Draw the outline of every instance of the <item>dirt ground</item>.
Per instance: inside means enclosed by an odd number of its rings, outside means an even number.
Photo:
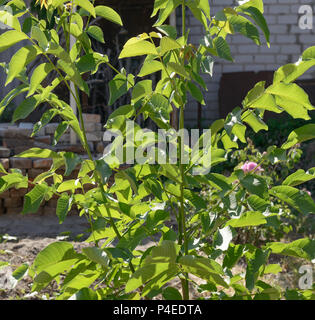
[[[24,263],[31,265],[37,254],[49,244],[58,240],[66,240],[72,242],[76,250],[80,251],[80,249],[90,244],[78,241],[74,241],[76,236],[82,235],[88,226],[83,219],[73,216],[66,219],[65,224],[59,225],[57,219],[55,221],[52,216],[46,218],[33,216],[25,217],[7,217],[3,219],[3,215],[0,219],[0,261],[10,262],[10,266],[6,266],[0,269],[0,300],[16,299],[48,299],[53,298],[53,293],[56,292],[56,285],[49,286],[40,293],[31,293],[31,289],[32,283],[30,278],[26,277],[15,286],[15,280],[12,276],[12,273],[16,267]],[[289,259],[280,261],[283,271],[277,275],[266,275],[264,281],[273,284],[278,284],[283,288],[296,286],[296,268]],[[246,265],[240,263],[233,270],[233,274],[245,272]],[[142,245],[141,249],[151,246],[153,242],[149,242]],[[179,281],[173,281],[172,286],[180,287]],[[192,299],[196,298],[201,295],[194,291]]]

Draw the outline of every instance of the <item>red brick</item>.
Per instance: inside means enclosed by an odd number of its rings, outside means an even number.
[[[15,208],[11,207],[13,208],[7,208],[6,210],[6,214],[13,214],[11,215],[17,214],[21,214],[23,210],[23,207],[15,207],[17,208],[13,207]]]
[[[30,139],[22,138],[4,138],[3,141],[3,146],[7,148],[8,148],[25,147],[30,148],[34,145],[34,141]]]
[[[27,192],[28,194],[28,189],[26,188],[23,188],[19,189],[11,189],[10,192],[10,197],[13,198],[24,197]]]
[[[83,113],[83,121],[86,122],[101,122],[101,116],[98,114],[93,114]]]
[[[8,170],[10,166],[9,165],[9,159],[7,158],[2,158],[4,159],[0,159],[0,163],[1,163],[5,170]]]
[[[46,207],[55,208],[56,208],[57,204],[57,199],[53,198],[49,200],[46,202]]]
[[[33,168],[37,168],[36,169],[40,168],[49,169],[53,163],[53,160],[51,159],[36,159],[38,160],[33,160]]]
[[[11,150],[9,148],[1,147],[0,148],[0,158],[6,158],[10,156]]]
[[[19,207],[23,205],[23,202],[21,197],[16,197],[12,198],[8,198],[4,199],[4,207],[9,208],[15,208]]]
[[[0,193],[0,197],[1,199],[5,199],[10,197],[10,192],[8,189],[7,191]]]
[[[44,172],[44,170],[42,169],[32,168],[34,169],[29,169],[28,172],[28,176],[30,179],[34,179],[35,178],[40,174]]]
[[[51,144],[51,141],[52,139],[50,135],[45,135],[47,136],[40,136],[35,138],[35,141],[38,142],[39,142],[49,145]]]
[[[32,159],[24,158],[10,158],[10,167],[13,168],[28,169],[32,168]]]
[[[56,215],[56,208],[45,206],[43,209],[42,207],[43,211],[43,215],[47,216],[50,215],[48,216],[52,216]]]

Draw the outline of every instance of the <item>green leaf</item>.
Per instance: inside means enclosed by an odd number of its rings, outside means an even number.
[[[250,105],[264,94],[265,90],[265,81],[261,81],[257,83],[256,83],[254,87],[248,92],[242,103],[244,108],[245,107],[250,106]]]
[[[109,265],[110,260],[105,251],[100,248],[96,247],[86,247],[88,248],[83,248],[82,251],[88,258],[94,262],[99,264],[104,267],[107,268]]]
[[[143,77],[150,74],[154,73],[163,69],[163,66],[161,62],[160,61],[152,60],[148,60],[146,59],[143,64],[141,69],[138,75],[139,77]]]
[[[109,100],[108,105],[112,105],[115,101],[128,92],[130,86],[128,82],[129,77],[128,75],[128,79],[125,75],[119,74],[118,74],[109,82],[109,86],[110,96]]]
[[[225,225],[226,226],[231,226],[235,228],[242,227],[255,226],[268,223],[267,222],[266,218],[261,212],[257,211],[248,211],[244,213],[240,216],[240,217],[229,220]]]
[[[77,255],[71,243],[63,241],[61,242],[55,242],[50,244],[45,248],[41,251],[39,252],[34,261],[32,267],[38,273],[44,270],[49,266],[54,265],[54,264],[63,260],[69,259],[73,259],[78,256]]]
[[[159,199],[162,200],[162,191],[163,193],[162,187],[159,181],[156,180],[152,178],[149,178],[144,181],[144,187],[151,193]]]
[[[27,150],[15,156],[15,157],[26,158],[33,158],[31,157],[38,158],[59,158],[60,156],[55,152],[49,149],[33,148],[31,148]]]
[[[264,93],[259,97],[249,104],[250,108],[261,109],[270,111],[276,113],[282,113],[283,111],[284,110],[277,105],[275,97],[273,95],[266,93]]]
[[[70,190],[71,190],[73,194],[75,190],[78,189],[82,189],[82,186],[79,180],[80,179],[74,180],[75,179],[71,179],[63,182],[58,186],[57,191],[61,193],[62,192]]]
[[[125,292],[127,293],[136,289],[143,285],[152,279],[159,276],[169,272],[176,273],[177,271],[175,264],[164,263],[160,262],[162,263],[154,263],[148,264],[144,266],[137,270],[136,271],[128,281],[126,284],[125,288]]]
[[[2,52],[6,50],[12,46],[13,45],[23,40],[27,39],[27,35],[23,33],[16,30],[10,30],[0,35],[0,52]]]
[[[207,0],[200,0],[198,6],[204,13],[209,20],[210,20],[211,16],[210,15],[210,8],[209,1]]]
[[[214,236],[213,244],[216,251],[217,250],[226,251],[229,247],[229,245],[231,241],[233,238],[233,234],[232,229],[228,226],[225,227],[217,230]]]
[[[75,4],[79,6],[88,12],[95,18],[96,16],[96,12],[92,3],[88,0],[73,0]]]
[[[160,10],[159,13],[158,18],[153,27],[156,27],[162,25],[175,9],[181,2],[182,1],[176,0],[172,1],[174,0],[169,1],[165,0],[160,0],[159,2],[158,0],[154,6],[154,9],[152,14],[151,17],[155,16],[158,10]]]
[[[14,98],[20,94],[24,93],[24,92],[28,91],[29,88],[28,85],[23,84],[18,86],[9,92],[3,99],[0,103],[0,110],[4,110],[4,109]],[[2,112],[3,111],[0,111],[0,116]]]
[[[67,121],[63,121],[59,123],[54,133],[54,135],[52,145],[55,146],[58,142],[62,135],[65,133],[69,126],[69,122]]]
[[[60,197],[57,202],[56,214],[59,219],[59,224],[62,224],[64,221],[68,212],[69,212],[71,208],[72,198],[67,193],[63,193]]]
[[[232,138],[231,134],[235,135],[241,142],[246,143],[245,134],[246,130],[246,126],[242,123],[241,117],[242,111],[239,107],[235,108],[234,108],[232,112],[228,114],[228,115],[225,121],[224,127],[228,135]]]
[[[282,267],[278,264],[269,264],[265,267],[264,272],[264,274],[268,274],[273,273],[271,274],[276,274],[282,271]]]
[[[15,270],[12,274],[13,277],[18,281],[22,279],[27,273],[29,268],[29,265],[26,263],[24,263],[21,265],[16,269]]]
[[[247,19],[245,17],[238,15],[231,15],[228,21],[235,32],[239,32],[240,33],[246,37],[252,40],[255,44],[260,45],[260,41],[258,29]]]
[[[205,103],[203,95],[201,91],[193,82],[189,81],[188,81],[187,85],[190,92],[193,98],[194,98],[203,105],[205,105]]]
[[[13,122],[16,122],[17,120],[24,119],[35,110],[35,109],[41,101],[40,99],[40,95],[35,95],[24,100],[15,110],[13,114]]]
[[[264,200],[258,196],[256,195],[251,195],[247,200],[250,207],[252,209],[255,211],[265,212],[268,207],[270,204],[269,202]]]
[[[173,62],[169,62],[167,65],[168,68],[172,71],[176,73],[186,79],[190,79],[190,75],[188,74],[183,66],[177,63]]]
[[[38,254],[36,258],[32,267],[36,273],[32,290],[40,290],[48,285],[52,280],[65,271],[69,270],[71,267],[77,263],[79,256],[73,249],[72,245],[66,242],[55,242],[48,246]]]
[[[249,193],[254,194],[264,199],[268,198],[268,187],[266,182],[265,179],[260,176],[252,174],[248,174],[239,180],[241,184]]]
[[[303,169],[299,169],[295,172],[289,176],[284,180],[282,184],[294,187],[294,186],[299,185],[306,182],[311,180],[315,178],[315,168],[310,168],[306,173]]]
[[[303,61],[307,61],[315,59],[315,46],[312,46],[308,48],[303,52],[301,57]]]
[[[288,149],[295,145],[295,144],[310,140],[315,138],[315,124],[308,124],[292,131],[289,136],[286,142],[283,144],[281,148],[286,149]]]
[[[250,7],[253,7],[257,9],[262,13],[264,13],[264,7],[263,0],[249,0],[251,1],[247,1],[241,5],[240,5],[237,7],[236,8],[237,11],[241,11],[245,10]]]
[[[288,83],[293,82],[302,75],[309,69],[315,65],[315,59],[313,59],[309,61],[300,61],[294,64],[293,63],[282,66],[277,70],[275,71],[274,76],[273,82],[275,83],[280,82]]]
[[[207,204],[204,199],[199,196],[194,192],[193,191],[188,189],[184,189],[184,195],[185,199],[187,199],[196,209],[197,210],[205,209],[207,208]]]
[[[162,295],[165,300],[182,300],[182,297],[179,291],[175,288],[171,287],[168,287],[163,290]]]
[[[212,78],[213,72],[214,60],[212,56],[208,55],[210,56],[203,56],[201,62],[201,71],[204,73],[209,74]]]
[[[44,200],[45,195],[49,189],[48,185],[42,184],[37,184],[33,189],[24,196],[24,202],[22,214],[32,213],[36,213],[38,210],[42,201]]]
[[[156,93],[152,95],[150,99],[143,108],[142,111],[147,113],[150,117],[160,128],[165,129],[169,129],[169,124],[170,114],[172,110],[173,110],[171,105],[167,99],[162,95],[158,93]]]
[[[181,48],[181,45],[175,40],[171,38],[167,37],[163,37],[160,42],[160,55],[162,56],[166,53],[172,50],[179,49]]]
[[[21,28],[20,23],[17,16],[16,15],[12,15],[11,10],[3,10],[3,8],[0,12],[0,22],[16,30],[13,31],[21,31]],[[8,4],[9,6],[9,3]]]
[[[229,247],[224,257],[223,264],[222,268],[226,268],[226,267],[230,269],[237,263],[242,256],[244,251],[244,246],[242,245],[235,245],[232,243],[230,243]]]
[[[38,50],[33,46],[28,45],[19,49],[12,57],[9,64],[9,69],[5,85],[7,85],[12,82],[12,80],[18,76],[28,64],[34,60],[39,53],[39,50]]]
[[[54,66],[49,63],[43,63],[36,67],[36,68],[33,72],[30,82],[30,87],[27,97],[32,95],[38,88],[38,87],[45,78],[54,68]]]
[[[89,90],[87,85],[83,80],[76,66],[71,59],[69,55],[60,45],[53,42],[52,41],[49,48],[46,52],[47,54],[51,54],[58,58],[57,65],[60,68],[67,74],[66,78],[69,79],[75,83],[79,88],[81,90],[88,94],[89,94]]]
[[[287,159],[286,151],[284,149],[275,147],[276,146],[270,146],[272,147],[268,147],[267,152],[267,157],[269,161],[273,164],[275,164],[282,161],[286,161]]]
[[[28,182],[27,177],[25,177],[22,175],[18,173],[9,173],[11,174],[4,175],[0,177],[0,193],[4,192],[5,191],[14,186],[19,186],[24,183],[24,187],[27,188],[28,186]]]
[[[138,191],[137,180],[133,173],[130,171],[126,170],[122,170],[115,174],[115,179],[118,178],[128,181],[132,189],[136,196],[137,194],[138,196]]]
[[[177,268],[175,264],[176,259],[179,252],[180,247],[172,241],[168,240],[164,240],[161,245],[153,248],[149,256],[146,257],[143,263],[143,266],[136,271],[129,280],[126,285],[125,289],[126,293],[136,289],[150,280],[168,271],[173,273],[177,271]]]
[[[107,6],[103,6],[101,5],[95,7],[95,11],[96,15],[104,18],[107,20],[122,26],[123,24],[121,18],[118,13],[111,8]]]
[[[98,41],[102,43],[105,43],[104,38],[103,32],[101,28],[97,26],[91,26],[87,29],[87,33],[92,37]]]
[[[276,242],[268,243],[266,246],[266,248],[271,250],[273,254],[278,254],[287,256],[291,256],[299,258],[302,258],[313,262],[315,258],[315,240],[313,240],[306,238],[302,238],[304,239],[299,239],[289,243]]]
[[[157,29],[157,30],[163,33],[167,36],[175,40],[176,40],[177,36],[177,31],[175,27],[170,25],[162,25],[155,28]]]
[[[310,119],[307,111],[314,109],[309,100],[308,96],[305,91],[294,83],[285,84],[280,82],[269,86],[266,90],[267,93],[271,93],[275,96],[277,105],[284,109],[288,113],[295,118],[301,118],[306,120]]]
[[[88,72],[90,72],[95,75],[100,64],[108,62],[108,58],[106,55],[102,55],[95,52],[94,53],[88,54],[81,56],[76,64],[80,74]]]
[[[225,39],[220,36],[220,37],[215,38],[214,41],[213,40],[218,56],[221,58],[229,61],[233,61],[233,58],[232,58],[229,46],[226,41]]]
[[[247,123],[248,123],[253,130],[257,133],[262,130],[268,130],[268,125],[263,121],[261,117],[259,117],[256,113],[251,110],[247,110],[243,113],[242,120]]]
[[[161,166],[160,173],[166,177],[180,184],[181,182],[181,177],[179,169],[176,165],[168,164],[161,164]]]
[[[119,59],[130,57],[140,56],[145,55],[150,55],[150,54],[154,55],[158,55],[157,49],[153,43],[143,40],[130,44],[124,46],[119,56]]]
[[[268,28],[268,26],[264,17],[260,10],[254,7],[249,7],[241,11],[244,11],[242,12],[249,15],[256,23],[261,29],[263,31],[268,47],[270,46],[269,40],[270,36],[270,32]]]
[[[31,30],[31,38],[35,39],[38,43],[38,44],[44,52],[48,47],[48,41],[45,34],[39,27],[35,26],[33,26]]]
[[[100,160],[95,160],[95,169],[97,170],[101,177],[104,184],[106,184],[108,180],[112,174],[112,171],[108,164],[103,160],[105,159],[98,159]]]
[[[194,275],[203,279],[209,281],[209,280],[214,283],[222,286],[228,289],[228,286],[224,280],[221,275],[223,275],[223,271],[221,267],[218,263],[213,260],[198,256],[187,255],[179,258],[178,263],[183,271],[194,274]]]
[[[85,288],[87,287],[81,289],[72,296],[71,295],[71,300],[94,300],[92,301],[98,300],[98,296],[96,292],[89,288]]]
[[[64,157],[66,170],[65,171],[65,176],[69,176],[74,169],[75,169],[78,164],[82,162],[82,161],[81,157],[74,153],[70,152],[65,152],[63,156]]]
[[[152,92],[152,80],[143,80],[138,82],[137,82],[132,91],[131,103],[134,104],[142,98],[151,94]]]
[[[253,290],[255,286],[255,282],[257,281],[259,274],[260,267],[266,264],[270,253],[270,250],[266,250],[256,249],[254,254],[248,259],[245,278],[246,282],[246,286],[250,291]]]
[[[290,186],[284,186],[286,185],[282,186],[276,186],[269,190],[269,193],[274,196],[285,202],[300,212],[304,214],[306,214],[315,213],[315,204],[310,195],[306,192]]]
[[[226,131],[225,129],[222,133],[221,138],[221,140],[225,150],[228,150],[234,148],[238,148],[238,145],[236,141],[232,140]]]

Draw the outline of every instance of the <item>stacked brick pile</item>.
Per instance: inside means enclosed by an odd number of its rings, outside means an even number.
[[[26,158],[17,158],[13,156],[33,147],[45,148],[57,151],[69,151],[81,154],[84,158],[85,152],[80,144],[70,145],[70,131],[65,133],[56,146],[52,147],[51,144],[58,123],[51,123],[42,129],[36,137],[30,138],[33,128],[33,124],[29,123],[22,123],[15,125],[0,123],[0,137],[1,141],[0,154],[0,161],[5,169],[16,168],[20,169],[24,175],[28,175],[30,181],[40,174],[46,171],[52,166],[52,159]],[[102,126],[100,122],[100,116],[93,114],[84,114],[85,125],[87,133],[87,137],[91,150],[95,156],[100,155],[103,151],[104,146],[102,141],[103,135]],[[24,195],[32,189],[30,188],[25,188],[21,189],[12,189],[0,194],[0,214],[17,214],[21,212],[23,207]],[[53,198],[47,202],[42,203],[37,215],[48,215],[55,214],[57,199]],[[71,175],[64,179],[72,179],[77,176],[78,170],[74,170]],[[76,214],[76,210],[72,210],[69,214]],[[62,174],[62,170],[57,173]]]
[[[0,138],[1,142],[0,153],[0,158],[7,158],[18,154],[32,147],[47,148],[57,151],[71,151],[80,154],[84,154],[85,152],[80,144],[74,145],[70,144],[70,129],[68,129],[60,139],[57,145],[53,147],[51,146],[55,132],[58,126],[58,123],[50,123],[40,130],[37,135],[31,138],[30,136],[33,130],[33,123],[21,123],[17,125],[8,123],[0,123]],[[83,114],[87,134],[87,138],[91,151],[95,154],[103,153],[103,136],[102,125],[100,121],[100,115],[94,114]]]

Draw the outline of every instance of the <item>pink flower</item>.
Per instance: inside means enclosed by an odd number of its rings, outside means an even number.
[[[306,189],[306,193],[310,196],[312,196],[311,192],[307,190]]]
[[[250,162],[246,161],[244,165],[240,168],[242,169],[244,173],[247,173],[254,170],[255,168],[255,172],[258,171],[263,171],[263,169],[259,166],[258,165],[258,164],[254,162]]]

